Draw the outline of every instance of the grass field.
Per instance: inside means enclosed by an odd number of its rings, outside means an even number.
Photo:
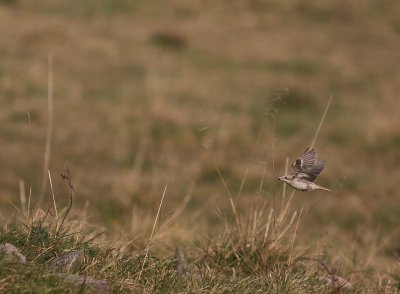
[[[292,0],[281,2],[262,0],[207,1],[47,0],[0,0],[0,164],[0,216],[3,224],[0,240],[20,245],[30,264],[8,272],[8,264],[0,264],[0,279],[8,282],[0,290],[6,293],[30,277],[38,281],[36,293],[54,293],[76,291],[48,276],[45,268],[39,271],[31,270],[65,252],[82,248],[87,256],[83,265],[74,271],[110,281],[114,292],[165,293],[207,292],[330,293],[337,291],[325,282],[319,260],[333,273],[351,282],[354,287],[348,293],[398,293],[400,289],[400,197],[398,191],[400,156],[400,67],[397,63],[400,56],[400,4],[396,1],[320,1]],[[312,141],[328,100],[333,99],[315,146],[326,167],[318,183],[339,192],[294,192],[276,179],[285,172],[286,160],[290,164]],[[189,278],[173,269],[173,256],[177,246],[185,251],[191,272]],[[68,167],[74,188],[73,205],[58,235],[57,230],[70,202],[68,184],[61,176]],[[48,95],[49,56],[52,56],[53,100]],[[61,234],[75,234],[64,243]],[[27,238],[40,227],[38,238]],[[13,293],[31,292],[22,286]],[[49,101],[54,103],[49,116]]]

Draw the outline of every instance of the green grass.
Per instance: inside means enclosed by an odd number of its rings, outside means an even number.
[[[47,266],[47,262],[68,252],[83,250],[85,257],[84,262],[72,268],[68,274],[87,275],[96,279],[107,280],[115,293],[190,293],[194,291],[218,293],[230,292],[235,293],[254,293],[258,292],[279,293],[297,293],[310,292],[329,293],[330,287],[319,277],[318,269],[293,262],[293,249],[280,239],[282,231],[271,223],[270,235],[253,234],[256,231],[244,231],[240,232],[226,221],[225,231],[219,237],[185,250],[188,257],[188,274],[183,274],[176,269],[176,261],[174,256],[156,256],[152,254],[146,257],[143,251],[135,253],[123,246],[111,246],[92,237],[95,232],[87,233],[72,230],[75,219],[62,224],[55,218],[48,215],[35,220],[15,219],[3,227],[0,232],[0,243],[13,243],[27,258],[27,264],[12,263],[0,258],[0,276],[2,280],[2,291],[9,293],[75,293],[84,286],[78,285],[73,286],[59,277],[55,276],[54,271]],[[265,229],[266,223],[254,221],[255,230]],[[282,211],[277,217],[281,219],[285,222],[285,216]],[[85,289],[91,293],[89,288]]]

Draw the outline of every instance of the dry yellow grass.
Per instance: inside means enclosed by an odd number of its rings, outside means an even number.
[[[47,124],[47,59],[50,52],[54,59],[54,119],[50,166],[58,207],[68,206],[59,176],[68,162],[77,192],[74,207],[87,215],[88,226],[105,227],[108,238],[129,241],[135,249],[144,249],[150,236],[164,185],[168,185],[167,197],[160,214],[160,226],[155,232],[153,241],[160,252],[169,253],[177,243],[189,244],[217,234],[223,229],[219,216],[232,218],[231,203],[215,167],[217,166],[231,194],[238,214],[245,215],[262,200],[282,203],[273,197],[283,188],[275,179],[284,169],[286,157],[292,159],[311,142],[328,98],[333,95],[334,99],[315,147],[327,165],[320,183],[340,191],[336,196],[320,193],[296,193],[291,206],[297,211],[303,211],[296,236],[296,244],[322,258],[340,271],[354,272],[355,280],[372,279],[376,284],[385,273],[398,270],[400,206],[398,184],[400,156],[399,111],[398,95],[400,91],[398,59],[400,44],[399,4],[395,1],[338,3],[331,1],[316,3],[300,0],[275,3],[264,1],[135,1],[135,5],[127,1],[35,1],[0,1],[0,52],[2,56],[0,64],[0,142],[1,146],[0,199],[2,219],[8,218],[11,204],[20,206],[19,180],[25,184],[25,196],[31,192],[33,205],[37,201],[41,188]],[[48,188],[43,208],[54,202]]]

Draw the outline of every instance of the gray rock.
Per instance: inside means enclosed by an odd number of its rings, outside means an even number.
[[[58,277],[63,279],[67,282],[73,284],[77,287],[81,288],[84,284],[85,289],[87,290],[95,292],[97,294],[107,294],[111,293],[111,286],[108,281],[102,280],[97,280],[89,276],[85,276],[72,274],[57,274]]]
[[[83,263],[84,258],[84,254],[82,250],[78,251],[73,251],[60,256],[48,262],[48,267],[53,270],[61,273],[65,273],[69,272],[75,268],[80,264]]]
[[[2,257],[7,260],[12,261],[23,263],[26,263],[26,257],[22,254],[20,252],[18,248],[13,245],[9,243],[5,243],[0,245],[0,254],[4,256]]]

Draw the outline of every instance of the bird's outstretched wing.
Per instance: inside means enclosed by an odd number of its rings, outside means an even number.
[[[293,174],[295,174],[303,172],[308,168],[314,165],[316,161],[316,151],[313,149],[308,148],[293,162],[292,166],[291,164]]]
[[[324,168],[324,161],[317,158],[316,150],[307,148],[299,158],[294,161],[292,165],[292,170],[293,174],[312,182],[314,182],[319,174],[321,173]]]

